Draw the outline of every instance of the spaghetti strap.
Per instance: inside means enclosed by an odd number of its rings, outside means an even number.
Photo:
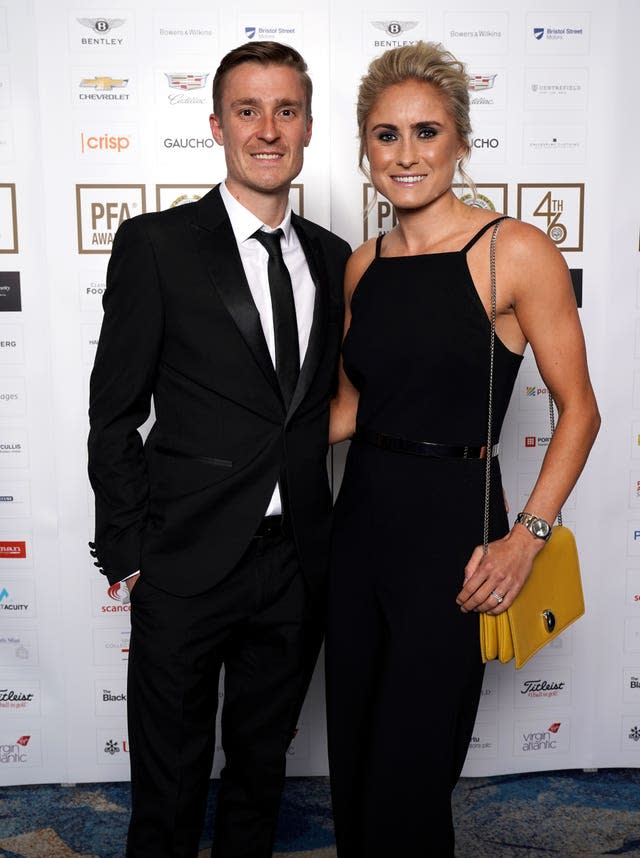
[[[509,219],[509,216],[504,215],[491,221],[484,225],[470,240],[462,249],[460,252],[466,254],[471,248],[488,229],[504,219]]]
[[[381,249],[381,243],[383,238],[386,233],[381,233],[377,238],[376,242],[375,251],[375,257],[376,259],[380,257]]]

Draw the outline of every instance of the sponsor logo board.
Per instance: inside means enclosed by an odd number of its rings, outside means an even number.
[[[136,184],[117,185],[107,184],[87,185],[79,183],[76,187],[76,201],[78,240],[78,253],[83,254],[110,253],[115,233],[119,225],[126,219],[146,211],[146,191],[144,185]]]

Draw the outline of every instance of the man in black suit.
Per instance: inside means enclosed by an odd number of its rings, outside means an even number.
[[[328,402],[334,386],[342,328],[342,276],[350,246],[326,230],[290,212],[289,190],[311,136],[311,85],[303,58],[292,48],[272,42],[251,42],[232,51],[221,61],[213,85],[212,135],[225,151],[227,179],[198,202],[125,220],[115,236],[104,298],[104,318],[91,379],[89,473],[96,499],[95,558],[111,583],[126,580],[132,601],[128,699],[133,804],[126,858],[196,858],[212,765],[219,675],[224,664],[225,684],[221,735],[225,758],[218,798],[213,841],[214,858],[267,858],[271,855],[289,745],[320,647],[331,500],[327,476]],[[144,445],[138,432],[154,402],[155,422]],[[264,235],[279,229],[272,249]]]

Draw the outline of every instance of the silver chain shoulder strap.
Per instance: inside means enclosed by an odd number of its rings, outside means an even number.
[[[491,291],[490,302],[490,351],[488,397],[488,413],[487,444],[485,464],[485,491],[484,514],[483,545],[483,554],[487,555],[488,547],[490,499],[490,477],[492,457],[491,453],[493,443],[492,438],[493,434],[492,423],[493,399],[493,384],[494,368],[496,315],[497,317],[495,255],[497,237],[501,220],[493,228],[490,246],[490,287]]]
[[[494,359],[495,351],[495,332],[497,311],[496,288],[495,254],[497,237],[501,221],[494,225],[490,247],[490,284],[491,292],[490,315],[490,351],[489,370],[487,448],[485,471],[485,491],[484,514],[483,543],[483,554],[487,555],[489,536],[490,484],[492,437],[493,433],[492,424],[493,396]],[[553,398],[549,389],[548,393],[551,437],[555,430],[555,419]],[[557,517],[558,524],[562,526],[562,511],[560,510]]]

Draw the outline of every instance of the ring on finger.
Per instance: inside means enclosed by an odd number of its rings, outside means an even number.
[[[499,594],[494,590],[493,590],[490,595],[492,597],[496,600],[498,604],[501,604],[504,598],[504,597]]]

